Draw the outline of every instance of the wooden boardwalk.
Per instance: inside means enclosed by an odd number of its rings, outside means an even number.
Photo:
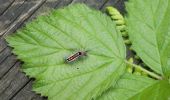
[[[28,22],[35,18],[38,14],[39,15],[43,14],[52,8],[56,9],[61,7],[66,6],[72,3],[84,3],[92,7],[103,11],[106,6],[110,5],[114,6],[120,10],[118,11],[124,12],[124,3],[123,5],[124,0],[0,0],[0,100],[46,100],[47,98],[41,96],[31,91],[32,89],[32,84],[34,80],[35,79],[30,79],[26,77],[24,73],[20,72],[20,68],[22,64],[23,63],[16,59],[16,56],[11,53],[11,48],[7,47],[7,43],[4,39],[7,35],[11,34],[17,30],[17,29],[22,27]]]

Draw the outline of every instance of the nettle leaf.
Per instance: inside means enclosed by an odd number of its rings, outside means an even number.
[[[53,11],[47,16],[43,16],[39,17],[34,21],[26,25],[26,27],[22,29],[12,36],[8,37],[7,40],[10,46],[14,47],[13,52],[18,55],[18,58],[25,62],[22,69],[25,73],[31,77],[36,77],[36,82],[34,83],[33,90],[45,96],[48,96],[48,100],[85,100],[94,99],[104,91],[109,88],[112,84],[116,82],[123,73],[125,68],[125,64],[124,62],[126,54],[125,53],[125,47],[120,33],[115,28],[115,24],[110,18],[98,11],[91,9],[86,6],[82,4],[78,4],[74,5],[71,5],[62,9],[57,10]],[[87,51],[87,55],[80,59],[72,63],[66,63],[65,58],[79,51]]]
[[[158,73],[163,75],[164,76],[170,76],[170,67],[168,64],[168,57],[170,49],[170,0],[154,0],[154,2],[150,0],[129,0],[129,1],[126,5],[128,14],[127,19],[127,23],[128,31],[130,39],[132,42],[132,46],[133,48],[145,63],[153,70]]]
[[[170,86],[167,80],[159,80],[161,81],[156,80],[143,76],[134,75],[134,74],[125,73],[115,86],[113,86],[106,92],[100,97],[99,96],[99,100],[154,100],[168,100],[169,97],[170,99]]]

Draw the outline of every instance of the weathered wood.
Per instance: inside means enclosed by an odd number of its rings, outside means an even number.
[[[55,8],[58,8],[66,6],[70,4],[70,2],[71,4],[73,0],[63,0],[60,2],[59,3]]]
[[[11,56],[11,52],[10,49],[6,47],[0,54],[0,65],[10,54]]]
[[[5,61],[0,64],[0,78],[1,80],[3,76],[9,72],[9,71],[17,61],[17,60],[16,56],[12,55],[8,56],[5,60]]]
[[[88,0],[73,0],[72,3],[72,4],[77,3],[84,3]]]
[[[0,38],[0,54],[7,46],[7,44],[4,38]]]
[[[22,89],[22,88],[29,80],[30,79],[26,78],[25,74],[24,74],[19,71],[21,63],[20,65],[20,62],[17,62],[12,69],[8,72],[10,73],[8,73],[1,79],[0,80],[0,98],[3,100],[8,100],[15,95],[15,93],[21,89]]]
[[[114,6],[116,2],[120,1],[118,0],[107,0],[109,1],[105,3],[101,9],[104,13],[106,7],[109,6]]]
[[[38,16],[44,15],[48,13],[50,9],[52,9],[56,7],[61,1],[62,0],[48,0],[40,7],[38,7],[40,8],[36,10],[34,14],[30,15],[30,19],[29,17],[24,23],[25,24],[31,21],[37,17]]]
[[[28,3],[23,3],[25,4],[20,7],[20,11],[22,11],[22,12],[13,23],[9,25],[9,27],[4,30],[0,32],[0,37],[2,35],[6,35],[14,32],[27,18],[31,16],[30,15],[34,13],[39,7],[40,6],[46,1],[44,0],[39,0],[41,1],[35,0],[27,0],[26,2]],[[23,9],[25,10],[22,10]]]
[[[13,4],[14,0],[0,0],[0,15],[1,15]]]
[[[105,3],[109,1],[107,0],[88,0],[84,3],[88,4],[88,6],[98,9],[102,8]]]
[[[47,100],[45,98],[41,97],[39,96],[41,95],[38,95],[34,92],[30,90],[32,87],[33,80],[32,82],[32,80],[20,91],[17,95],[16,94],[14,98],[11,99],[14,100]]]
[[[125,8],[125,3],[124,2],[128,1],[126,0],[118,0],[117,3],[116,2],[114,6],[120,11],[120,13],[124,15],[126,12],[124,8]]]
[[[21,7],[22,6],[25,1],[26,0],[15,0],[13,4],[7,9],[9,10],[5,10],[7,11],[3,13],[3,16],[0,16],[0,29],[1,31],[6,29],[12,22],[13,24],[13,21],[23,12],[19,10],[21,10],[20,6]]]

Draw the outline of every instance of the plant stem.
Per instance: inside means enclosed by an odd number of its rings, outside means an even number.
[[[157,80],[161,80],[164,79],[160,76],[156,74],[145,69],[138,65],[131,63],[126,60],[125,59],[125,63],[126,63],[136,68],[142,70],[140,71],[146,72],[146,73],[154,78],[159,79]]]

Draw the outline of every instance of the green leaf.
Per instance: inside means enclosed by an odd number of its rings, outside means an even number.
[[[125,73],[122,77],[117,83],[116,86],[113,86],[100,97],[99,96],[99,100],[168,100],[169,97],[170,99],[170,85],[167,80],[162,80],[160,81],[154,80],[150,78],[142,76],[135,75],[133,74]]]
[[[98,11],[91,9],[86,6],[82,4],[77,4],[75,5],[71,5],[62,9],[57,10],[53,11],[47,16],[42,16],[30,23],[26,25],[26,27],[22,29],[12,36],[8,37],[7,40],[10,46],[14,47],[13,52],[18,55],[18,58],[25,62],[22,69],[25,73],[31,77],[35,77],[36,79],[35,84],[34,82],[33,90],[45,96],[48,96],[48,100],[89,100],[96,97],[111,86],[111,84],[115,83],[123,73],[125,68],[125,64],[124,62],[126,54],[125,53],[125,47],[120,33],[115,28],[115,24],[110,18]],[[78,51],[87,51],[87,55],[80,59],[72,63],[66,63],[64,59]]]
[[[152,99],[157,100],[169,100],[170,98],[170,85],[168,81],[169,80],[161,80],[163,81],[159,81],[155,84],[154,84],[145,90],[141,93],[136,94],[135,96],[130,98],[130,100],[152,100],[150,99],[154,100]]]
[[[154,0],[154,2],[150,0],[128,0],[130,1],[126,4],[127,8],[128,15],[126,21],[127,19],[127,24],[129,36],[131,41],[132,41],[132,46],[133,48],[145,63],[153,70],[158,73],[163,75],[164,76],[170,76],[170,67],[168,64],[168,57],[170,49],[170,0]]]

